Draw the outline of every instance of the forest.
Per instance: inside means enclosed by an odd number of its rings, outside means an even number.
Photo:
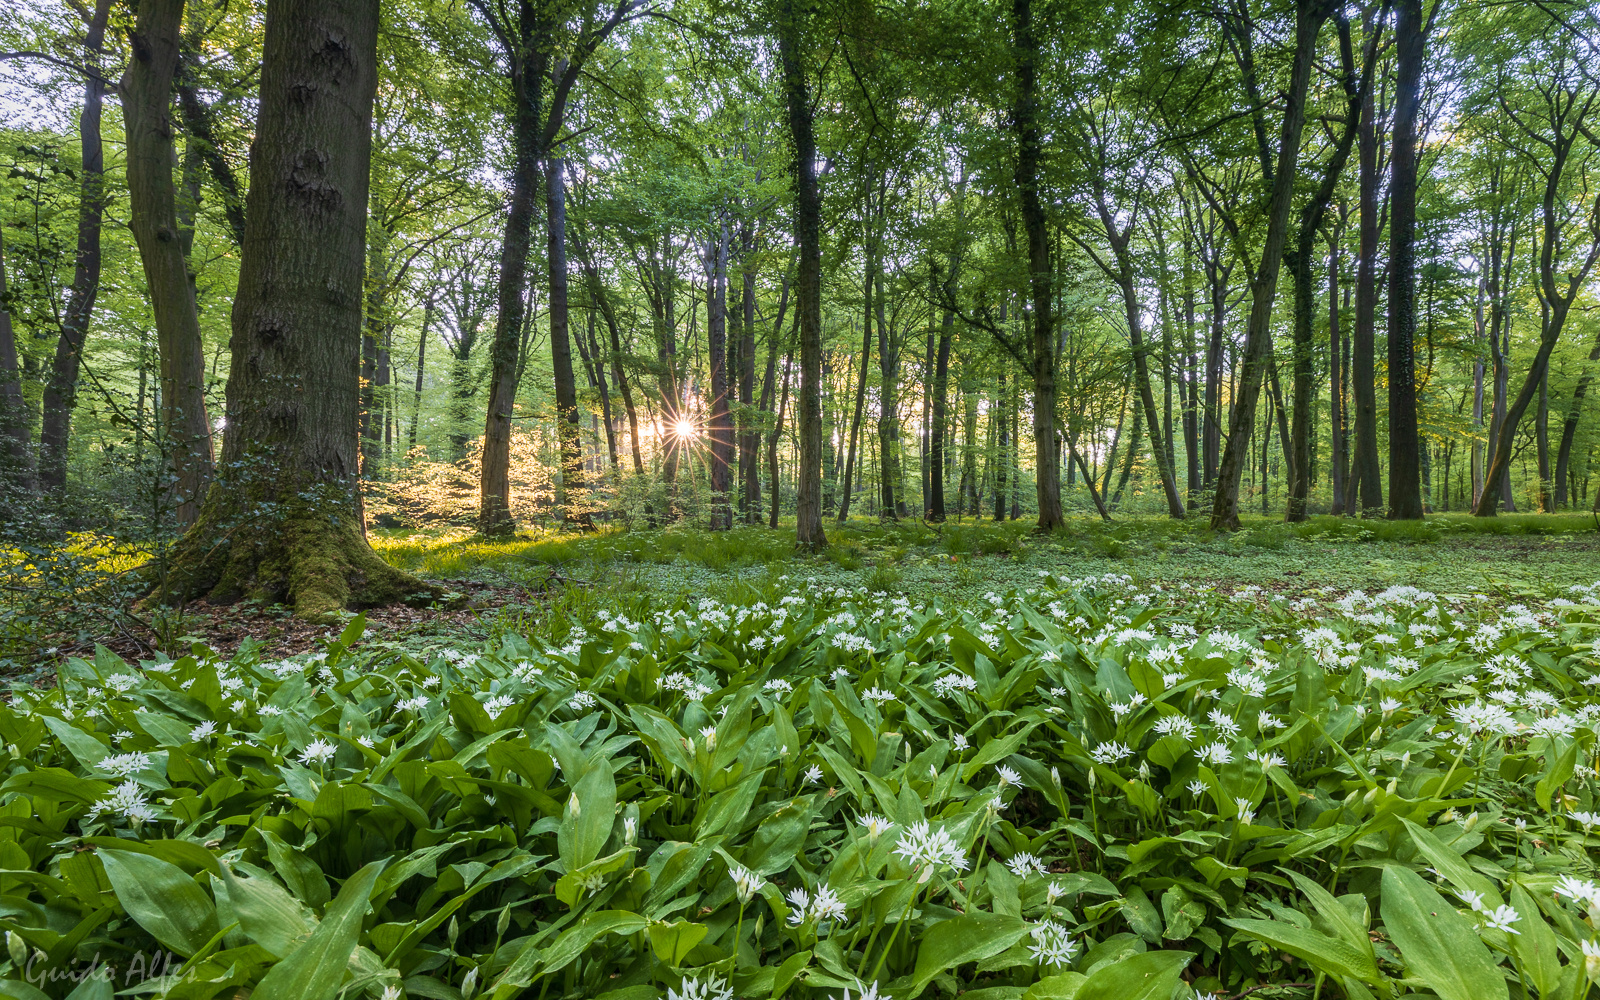
[[[6,29],[3,378],[9,497],[59,530],[106,522],[172,543],[171,595],[256,592],[312,610],[391,597],[360,531],[447,525],[501,538],[529,526],[795,524],[798,544],[815,550],[847,518],[1022,518],[1050,531],[1075,514],[1196,518],[1228,531],[1245,511],[1285,517],[1588,509],[1598,436],[1591,386],[1599,358],[1596,9],[1584,3],[1160,6],[717,7],[399,3],[363,12],[360,101],[348,121],[273,117],[313,67],[274,64],[262,3],[106,3],[32,7]],[[309,550],[328,552],[340,568],[292,583]],[[340,217],[294,193],[306,186],[338,193]],[[309,520],[329,529],[259,530]]]
[[[517,1000],[1593,1000],[1600,995],[1600,263],[1600,0],[0,0],[0,996],[22,1000]]]

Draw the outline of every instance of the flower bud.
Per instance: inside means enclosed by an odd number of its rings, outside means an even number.
[[[459,936],[459,926],[457,918],[452,916],[447,929],[447,935],[450,946],[454,949]]]
[[[1479,821],[1480,816],[1478,812],[1474,811],[1466,820],[1464,824],[1464,832],[1470,833],[1475,827]]]
[[[1091,791],[1095,788],[1097,782],[1096,771],[1091,767],[1088,772],[1087,779],[1088,785]]]
[[[12,961],[19,969],[25,966],[27,962],[27,947],[20,935],[13,931],[7,931],[6,936],[8,952]]]
[[[473,968],[467,973],[462,982],[461,993],[463,1000],[471,1000],[475,995],[477,990],[478,972],[478,968]]]
[[[568,806],[568,810],[571,816],[575,819],[579,817],[581,813],[580,802],[574,791],[569,797]]]

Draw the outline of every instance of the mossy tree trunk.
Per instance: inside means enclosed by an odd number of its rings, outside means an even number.
[[[300,617],[318,618],[351,606],[369,606],[402,600],[426,588],[418,580],[383,563],[365,540],[358,491],[359,368],[371,111],[376,82],[377,0],[271,0],[267,12],[261,88],[239,282],[232,315],[231,366],[226,395],[226,429],[220,469],[195,524],[179,543],[158,595],[168,599],[249,597],[291,604]]]

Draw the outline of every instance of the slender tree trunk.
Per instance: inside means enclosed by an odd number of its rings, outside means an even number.
[[[1238,488],[1249,454],[1248,446],[1263,375],[1271,360],[1271,315],[1284,244],[1289,225],[1300,140],[1317,34],[1330,9],[1320,0],[1299,0],[1296,6],[1294,59],[1279,143],[1277,167],[1273,179],[1267,229],[1252,290],[1252,307],[1247,327],[1243,366],[1227,443],[1219,469],[1219,477],[1211,521],[1212,530],[1236,530],[1239,526]]]
[[[1583,372],[1573,389],[1564,421],[1555,468],[1555,503],[1557,507],[1567,506],[1569,499],[1568,479],[1571,468],[1571,455],[1584,403],[1594,376],[1592,368]],[[1590,364],[1600,361],[1600,334],[1598,334],[1588,356]],[[1479,365],[1477,401],[1481,420],[1481,365]]]
[[[426,349],[435,306],[434,294],[430,291],[424,301],[424,314],[419,339],[417,362],[410,424],[408,432],[407,454],[416,449],[420,414],[420,406],[423,389],[426,358]]]
[[[516,531],[510,508],[510,434],[518,379],[520,338],[526,309],[527,264],[532,238],[532,227],[540,183],[538,143],[543,75],[518,57],[511,61],[511,81],[515,107],[512,116],[513,167],[498,270],[496,323],[490,357],[489,396],[483,437],[480,482],[479,531],[487,537],[507,537]]]
[[[208,494],[199,519],[180,542],[160,593],[170,598],[247,596],[292,604],[301,617],[325,618],[346,607],[388,603],[431,589],[385,563],[368,546],[362,524],[358,478],[358,366],[371,137],[371,107],[377,81],[377,0],[271,0],[267,8],[258,116],[252,153],[249,219],[233,311],[232,358],[227,389],[227,425],[220,474]]]
[[[22,390],[20,369],[9,303],[4,256],[4,228],[0,226],[0,464],[0,481],[20,492],[30,492],[35,486],[30,450],[30,415]]]
[[[131,39],[133,55],[122,82],[122,101],[127,137],[126,167],[129,191],[129,224],[139,247],[156,326],[160,365],[161,422],[169,453],[167,459],[176,523],[186,527],[194,522],[212,477],[213,457],[210,424],[205,405],[205,361],[192,280],[183,243],[173,173],[176,158],[173,125],[170,115],[172,84],[179,61],[179,39],[183,18],[184,0],[144,0]]]
[[[1551,471],[1549,451],[1549,372],[1547,364],[1539,385],[1538,403],[1535,418],[1535,428],[1536,462],[1539,478],[1537,497],[1540,512],[1549,513],[1553,511],[1551,491]]]
[[[1029,324],[1033,385],[1033,425],[1039,530],[1049,531],[1064,525],[1060,494],[1060,469],[1055,426],[1057,401],[1053,281],[1048,225],[1039,188],[1040,161],[1042,153],[1037,75],[1041,51],[1032,16],[1032,0],[1012,0],[1016,92],[1012,119],[1018,150],[1014,178],[1019,190],[1023,225],[1027,238],[1032,308],[1027,319]]]
[[[798,408],[799,454],[796,497],[798,546],[813,551],[827,545],[822,523],[821,469],[822,428],[820,400],[821,378],[821,197],[817,179],[813,111],[802,50],[806,28],[796,0],[782,0],[776,25],[790,137],[794,148],[795,201],[794,210],[795,235],[799,250],[796,287],[796,303],[800,333],[801,377]]]
[[[884,517],[899,518],[906,516],[902,477],[898,383],[902,345],[892,325],[886,323],[883,282],[881,274],[877,276],[876,313],[881,379],[878,431],[880,463],[880,496]]]
[[[721,222],[715,228],[705,250],[706,273],[707,339],[710,375],[710,397],[708,433],[712,503],[710,526],[714,531],[731,528],[731,509],[729,504],[730,464],[734,449],[733,434],[729,405],[726,320],[727,316],[726,283],[728,236],[726,224]]]
[[[546,216],[550,298],[548,318],[561,467],[561,489],[564,519],[569,523],[587,527],[591,522],[582,459],[576,379],[572,359],[566,255],[565,162],[557,156],[546,160],[547,209]]]
[[[739,467],[743,482],[740,501],[745,523],[760,524],[761,485],[759,455],[761,436],[753,407],[755,400],[755,332],[756,277],[746,261],[741,270],[742,289],[741,298],[741,328],[739,342],[738,390],[741,407],[739,421],[741,431],[739,449]]]
[[[1377,296],[1377,255],[1382,221],[1379,200],[1379,150],[1375,88],[1368,88],[1363,96],[1359,132],[1359,210],[1355,316],[1352,343],[1351,378],[1355,408],[1352,480],[1348,488],[1352,495],[1351,511],[1371,516],[1383,508],[1383,500],[1377,431],[1375,340]],[[1380,22],[1370,18],[1367,26],[1369,34],[1380,30]]]
[[[863,420],[868,367],[871,354],[873,313],[872,306],[873,285],[870,259],[864,284],[865,308],[863,312],[863,347],[859,359],[853,359],[858,375],[842,479],[842,495],[837,520],[841,525],[846,521],[853,496],[852,484],[858,451],[858,442],[860,427]]]
[[[59,490],[65,486],[72,414],[75,408],[82,354],[98,291],[101,265],[100,235],[106,198],[104,187],[104,161],[101,137],[102,106],[105,87],[98,75],[88,79],[78,128],[82,153],[76,255],[73,280],[64,311],[50,375],[44,386],[37,483],[46,490]],[[86,29],[84,47],[86,62],[98,72],[111,0],[97,0]]]
[[[778,448],[783,432],[793,368],[794,368],[792,348],[784,352],[782,381],[774,424],[767,443],[767,456],[770,496],[769,527],[777,529],[781,510],[780,468]],[[799,323],[799,316],[797,312],[789,339],[792,345]],[[779,322],[781,326],[782,311],[780,306]],[[778,331],[776,327],[773,334],[776,339]]]
[[[1315,310],[1314,250],[1328,208],[1346,164],[1358,130],[1363,92],[1370,84],[1376,57],[1376,45],[1369,43],[1362,74],[1358,81],[1349,24],[1342,11],[1335,11],[1334,20],[1338,31],[1346,102],[1345,123],[1328,158],[1318,187],[1300,213],[1296,245],[1284,254],[1285,265],[1290,269],[1294,290],[1292,367],[1293,379],[1293,425],[1286,440],[1289,445],[1286,522],[1303,522],[1308,516],[1307,504],[1313,477],[1314,338],[1312,321]],[[1337,346],[1337,299],[1331,300],[1330,337]],[[1330,297],[1336,287],[1336,270],[1330,273]],[[1332,365],[1337,383],[1337,360]]]
[[[928,520],[937,523],[946,520],[945,480],[946,427],[948,420],[948,398],[949,362],[954,323],[954,312],[947,309],[943,314],[931,387],[932,399],[932,412],[930,434],[930,498]],[[952,267],[952,282],[955,273]]]
[[[1339,278],[1339,249],[1342,220],[1329,239],[1328,276],[1329,357],[1330,371],[1330,472],[1332,499],[1331,514],[1342,515],[1346,509],[1346,423],[1344,387],[1348,372],[1343,363],[1343,344],[1340,327]]]

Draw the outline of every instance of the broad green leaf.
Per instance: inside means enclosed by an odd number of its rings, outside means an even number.
[[[1312,929],[1302,928],[1283,921],[1246,918],[1223,919],[1226,924],[1281,950],[1304,960],[1320,971],[1373,983],[1381,977],[1372,955],[1346,941]]]
[[[270,880],[261,878],[240,879],[224,869],[223,881],[231,905],[243,931],[251,940],[279,958],[286,956],[303,942],[313,930],[315,919],[308,909],[287,891]]]
[[[1041,978],[1024,992],[1022,1000],[1075,1000],[1087,977],[1078,972],[1067,972],[1060,974]]]
[[[634,913],[618,910],[608,910],[587,914],[576,924],[566,930],[548,947],[542,947],[538,937],[530,938],[505,970],[494,982],[493,1000],[507,1000],[518,995],[539,974],[554,974],[576,959],[600,936],[610,933],[626,935],[639,932],[649,926],[649,921]]]
[[[1534,792],[1535,799],[1541,809],[1552,811],[1551,797],[1574,775],[1578,745],[1577,740],[1569,740],[1564,750],[1552,763],[1548,772],[1537,782]]]
[[[310,937],[268,972],[256,989],[256,993],[274,1000],[330,1000],[337,994],[357,945],[362,923],[370,905],[370,895],[385,862],[369,863],[344,883]]]
[[[202,888],[180,868],[156,857],[125,851],[101,850],[99,854],[118,900],[130,917],[165,946],[186,958],[197,953],[218,931],[214,904]]]
[[[596,859],[612,833],[616,802],[616,785],[609,761],[600,759],[592,765],[569,795],[558,837],[559,858],[568,871],[576,870]]]
[[[1388,865],[1383,872],[1381,897],[1383,925],[1401,954],[1408,975],[1420,980],[1444,1000],[1507,1000],[1508,992],[1504,976],[1496,967],[1470,921],[1417,874],[1398,865]]]
[[[42,721],[62,743],[84,768],[93,768],[110,752],[106,746],[92,736],[62,719],[47,715],[41,715]]]
[[[775,1000],[780,1000],[788,988],[806,967],[812,956],[812,951],[806,950],[790,956],[778,968],[774,976],[771,998]]]
[[[976,911],[936,922],[923,935],[918,947],[911,987],[906,994],[915,997],[937,975],[964,963],[979,961],[1005,951],[1028,934],[1028,923],[1017,917],[992,915]]]
[[[1559,990],[1562,972],[1559,956],[1559,944],[1555,933],[1543,916],[1537,903],[1520,884],[1513,884],[1510,890],[1511,904],[1522,917],[1512,926],[1520,933],[1507,936],[1519,967],[1541,997],[1556,996]]]
[[[649,925],[648,934],[654,953],[664,963],[673,967],[682,966],[689,953],[704,939],[709,930],[706,925],[683,920],[669,922],[654,922]]]
[[[1181,973],[1194,955],[1188,952],[1155,951],[1139,954],[1100,969],[1084,981],[1073,996],[1073,1000],[1170,1000],[1181,981]]]

